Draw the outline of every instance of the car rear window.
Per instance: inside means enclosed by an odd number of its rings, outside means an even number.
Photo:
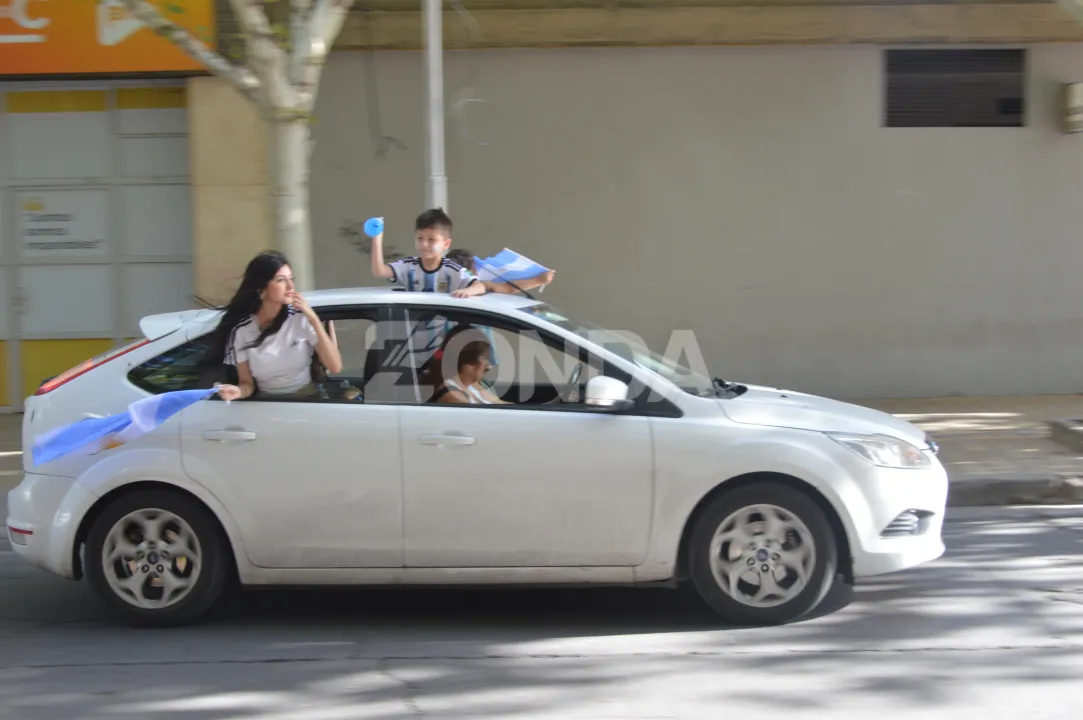
[[[128,374],[129,381],[148,392],[157,393],[179,390],[187,390],[212,387],[215,382],[236,383],[236,373],[232,366],[222,365],[220,357],[216,360],[212,355],[214,343],[213,335],[209,333],[169,349],[133,368]]]

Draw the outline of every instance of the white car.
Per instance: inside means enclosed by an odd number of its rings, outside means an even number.
[[[489,295],[466,299],[380,287],[306,293],[321,320],[332,321],[345,364],[341,374],[324,379],[320,398],[305,402],[280,400],[200,401],[128,445],[32,465],[30,446],[45,431],[89,417],[115,414],[149,393],[197,388],[228,380],[226,366],[206,360],[218,310],[197,310],[147,317],[140,324],[145,337],[50,379],[27,401],[23,426],[24,480],[9,494],[8,532],[13,550],[30,564],[65,578],[86,579],[105,604],[134,625],[177,625],[200,618],[232,581],[242,585],[661,584],[675,587],[689,582],[708,605],[732,623],[759,625],[793,622],[817,606],[835,582],[899,571],[939,558],[948,481],[933,444],[919,428],[888,414],[811,395],[721,381],[668,360],[626,337],[569,318],[548,304],[525,296]],[[511,405],[433,404],[416,370],[432,350],[423,346],[428,322],[485,326],[497,349],[493,385]],[[540,364],[556,382],[537,376]]]

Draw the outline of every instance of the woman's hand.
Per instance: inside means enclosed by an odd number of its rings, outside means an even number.
[[[224,400],[228,402],[234,400],[240,399],[242,396],[242,391],[238,386],[229,384],[221,384],[216,387],[218,395]]]
[[[318,317],[304,298],[299,292],[294,291],[287,296],[288,302],[297,310],[314,323],[320,322]]]
[[[287,296],[288,302],[292,303],[293,307],[304,315],[315,330],[317,335],[316,352],[328,373],[335,374],[342,372],[342,360],[340,351],[337,345],[337,341],[329,335],[317,313],[311,307],[299,292],[294,291]]]

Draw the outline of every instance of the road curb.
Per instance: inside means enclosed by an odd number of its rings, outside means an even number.
[[[1024,505],[1071,505],[1083,503],[1083,478],[1073,475],[1051,476],[967,477],[951,480],[949,484],[948,505],[953,507]]]
[[[1048,438],[1077,453],[1083,452],[1083,421],[1072,418],[1050,421],[1048,425]]]

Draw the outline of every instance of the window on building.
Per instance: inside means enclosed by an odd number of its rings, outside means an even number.
[[[886,127],[1023,127],[1025,118],[1025,49],[942,50],[908,50],[885,51],[886,83],[884,123]]]

